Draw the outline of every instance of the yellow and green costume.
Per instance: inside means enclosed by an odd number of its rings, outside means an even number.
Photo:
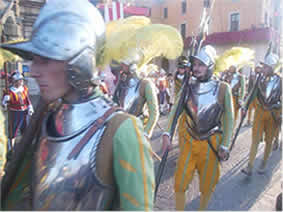
[[[206,208],[211,195],[219,179],[220,173],[220,167],[219,162],[206,140],[202,140],[202,141],[194,139],[189,133],[186,128],[186,120],[191,119],[184,110],[179,118],[178,125],[178,133],[179,137],[180,153],[175,174],[175,183],[174,188],[176,195],[176,210],[184,210],[185,204],[185,193],[193,178],[194,172],[197,171],[199,175],[200,188],[201,196],[200,209],[204,209]],[[220,145],[228,147],[231,139],[233,128],[233,115],[232,96],[230,87],[226,83],[222,83],[221,89],[223,90],[219,94],[219,99],[222,104],[224,111],[222,118],[223,134],[216,133],[210,137],[211,142],[215,149],[217,150]],[[170,132],[180,96],[181,90],[178,96],[179,96],[169,116],[168,128],[168,132]]]
[[[140,116],[140,114],[143,114],[144,128],[145,133],[149,136],[150,139],[157,122],[159,118],[159,110],[157,96],[156,91],[154,87],[154,84],[149,80],[142,79],[139,91],[140,94],[137,105],[137,108],[134,115],[136,116]],[[144,113],[145,107],[145,105],[147,109],[146,112],[147,114]]]
[[[178,78],[178,72],[176,72],[176,77],[175,75],[174,82],[175,83],[174,87],[175,85],[174,89],[174,93],[175,97],[176,97],[181,89],[183,80],[183,78],[181,79]]]
[[[234,118],[235,122],[236,122],[238,115],[238,111],[239,113],[240,106],[239,102],[242,101],[242,102],[244,101],[245,93],[245,79],[243,75],[241,73],[240,76],[240,82],[239,95],[233,95],[233,100],[234,114]]]
[[[116,194],[114,196],[114,205],[110,202],[105,202],[105,208],[112,209],[131,210],[133,211],[138,210],[149,211],[153,210],[153,198],[155,185],[154,176],[154,171],[151,145],[144,136],[142,123],[138,119],[131,115],[125,113],[117,112],[106,124],[106,128],[101,138],[96,157],[97,174],[101,180],[102,184],[114,186]],[[32,175],[32,163],[33,152],[30,152],[27,156],[20,169],[9,193],[3,209],[10,210],[15,210],[32,209],[30,189],[30,186],[34,179]],[[45,200],[43,209],[47,210],[56,201],[51,194],[47,202]],[[40,151],[40,161],[44,162],[48,156],[48,151]],[[83,177],[75,182],[85,183]],[[43,165],[42,169],[46,168],[50,163]],[[43,182],[47,179],[42,177]],[[45,142],[41,139],[40,143]],[[72,195],[72,189],[69,194]],[[67,186],[62,184],[63,187]]]
[[[266,145],[265,146],[263,162],[261,165],[263,170],[266,166],[272,148],[272,144],[273,140],[277,137],[281,126],[280,125],[278,120],[281,119],[281,108],[267,109],[261,102],[259,98],[260,93],[258,85],[253,95],[248,97],[245,103],[245,106],[250,97],[252,102],[255,102],[256,106],[253,125],[252,130],[252,143],[249,155],[248,172],[252,172],[253,167],[256,156],[259,143],[263,137]],[[282,82],[281,77],[280,79],[280,85]],[[282,84],[281,87],[282,90]]]
[[[256,100],[252,101],[248,109],[248,113],[247,111],[248,115],[247,113],[248,118],[247,120],[248,124],[249,124],[253,123],[251,121],[253,111],[255,111],[257,104],[255,101]],[[250,75],[248,85],[248,93],[247,91],[246,95],[247,97],[250,92],[251,92],[255,82],[255,77],[254,73],[250,73]]]

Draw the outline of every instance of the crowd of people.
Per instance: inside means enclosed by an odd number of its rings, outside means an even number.
[[[168,115],[168,124],[162,135],[162,155],[171,150],[173,137],[178,133],[178,146],[180,150],[176,166],[174,190],[177,210],[184,210],[186,203],[186,192],[196,170],[199,176],[200,200],[200,210],[205,210],[221,175],[221,163],[229,160],[234,132],[248,113],[248,125],[252,125],[252,141],[248,166],[241,171],[248,177],[253,176],[253,167],[259,143],[265,141],[264,157],[257,173],[262,174],[268,169],[268,161],[272,148],[276,150],[280,146],[279,137],[281,126],[282,65],[277,54],[269,50],[256,67],[250,67],[248,78],[243,74],[241,65],[235,61],[219,73],[216,73],[217,55],[215,48],[210,45],[203,46],[191,56],[181,56],[183,49],[183,41],[176,29],[163,25],[155,25],[144,21],[145,25],[137,27],[133,37],[138,38],[153,29],[161,29],[169,45],[180,47],[174,54],[166,52],[167,48],[148,55],[145,50],[151,41],[147,40],[141,49],[142,42],[129,40],[133,47],[121,45],[120,52],[126,54],[113,57],[113,63],[106,66],[99,66],[99,62],[103,59],[105,42],[110,42],[107,36],[105,24],[98,10],[87,1],[73,0],[71,5],[68,0],[48,1],[41,11],[33,27],[31,40],[13,43],[1,44],[1,47],[18,55],[27,60],[32,60],[31,75],[39,85],[41,98],[38,108],[44,104],[45,110],[34,111],[22,73],[16,70],[10,76],[11,82],[9,88],[5,91],[1,101],[3,110],[8,112],[7,148],[0,146],[0,152],[7,157],[0,157],[3,175],[1,192],[2,210],[108,210],[112,209],[131,210],[153,210],[154,206],[155,178],[153,158],[161,159],[152,149],[150,139],[160,115]],[[140,71],[154,67],[146,62],[162,55],[177,61],[174,73],[157,66],[154,70]],[[19,130],[23,136],[33,138],[21,146],[15,141]],[[37,130],[26,130],[28,124],[32,126],[38,126]],[[127,19],[121,29],[125,28],[129,22],[137,19]],[[0,114],[0,125],[4,123],[2,114]],[[6,161],[5,174],[3,167]]]

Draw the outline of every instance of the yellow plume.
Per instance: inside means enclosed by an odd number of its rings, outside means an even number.
[[[232,48],[224,52],[221,56],[216,59],[215,72],[222,72],[226,70],[231,66],[233,65],[237,67],[238,68],[240,68],[246,65],[249,65],[253,64],[251,63],[254,58],[254,51],[248,48],[238,47],[232,47]]]
[[[9,61],[9,62],[16,61],[20,60],[20,57],[6,50],[2,49],[0,49],[0,68],[2,68],[4,63],[4,62]]]
[[[141,54],[141,59],[138,63],[138,67],[141,67],[149,62],[154,58],[160,56],[166,57],[168,59],[174,59],[181,55],[183,48],[183,40],[179,32],[174,28],[170,26],[161,24],[152,24],[141,28],[137,30],[135,34],[126,42],[125,42],[120,51],[122,55],[120,59],[122,59],[133,56],[133,51],[137,53]]]
[[[102,62],[100,62],[100,66],[101,65],[109,64],[113,59],[117,61],[120,57],[120,49],[123,44],[132,36],[135,34],[136,30],[147,25],[151,22],[147,17],[141,16],[132,16],[130,17],[110,22],[106,25],[106,44],[105,44]]]

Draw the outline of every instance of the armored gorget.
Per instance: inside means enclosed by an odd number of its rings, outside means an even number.
[[[267,77],[262,77],[262,78],[259,83],[258,88],[259,88],[258,97],[260,103],[266,110],[270,110],[276,108],[280,108],[281,106],[281,92],[282,84],[281,79],[278,75],[274,74],[274,75]]]
[[[101,138],[105,130],[105,124],[115,113],[109,116],[81,149],[78,155],[74,158],[69,157],[73,149],[78,146],[82,139],[96,120],[101,120],[101,117],[113,106],[101,96],[83,103],[75,104],[63,104],[56,112],[50,113],[44,121],[41,136],[36,148],[33,173],[33,210],[107,210],[111,209],[115,191],[114,186],[104,184],[97,174],[96,161],[100,146]]]
[[[188,85],[189,87],[185,101],[185,109],[187,113],[188,117],[186,121],[186,125],[187,129],[191,136],[198,140],[204,140],[213,134],[217,132],[221,132],[220,128],[221,126],[221,117],[223,112],[223,108],[219,101],[219,81],[211,80],[207,82],[199,82],[198,80],[194,80]]]
[[[140,95],[139,90],[141,82],[141,80],[137,78],[131,78],[126,82],[122,82],[118,89],[119,89],[117,92],[117,97],[116,103],[124,109],[124,111],[125,111],[131,114],[135,114],[136,112],[138,101]]]

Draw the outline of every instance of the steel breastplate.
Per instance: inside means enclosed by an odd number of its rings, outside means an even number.
[[[140,94],[139,92],[140,84],[141,81],[138,79],[132,78],[131,80],[130,78],[128,85],[120,88],[121,90],[118,97],[119,104],[124,110],[125,111],[131,114],[135,114],[139,98]]]
[[[275,75],[272,76],[267,78],[265,77],[260,80],[258,87],[259,87],[258,98],[261,105],[266,109],[270,110],[274,108],[280,108],[281,106],[281,79],[279,76]]]
[[[96,160],[102,136],[105,130],[105,125],[96,131],[89,141],[82,149],[76,159],[67,159],[70,153],[88,131],[93,122],[103,115],[112,106],[107,101],[100,97],[90,101],[81,104],[63,105],[55,114],[51,114],[44,120],[42,133],[35,152],[34,168],[33,173],[33,210],[107,210],[111,209],[115,191],[115,187],[110,185],[105,185],[97,174]],[[115,115],[113,114],[108,120]]]
[[[220,104],[218,98],[220,85],[219,87],[219,81],[211,80],[207,82],[202,82],[194,81],[188,86],[190,86],[188,94],[186,100],[185,109],[189,117],[186,122],[187,129],[192,136],[196,139],[201,140],[205,139],[217,131],[220,132],[221,118],[223,112],[223,108]]]

